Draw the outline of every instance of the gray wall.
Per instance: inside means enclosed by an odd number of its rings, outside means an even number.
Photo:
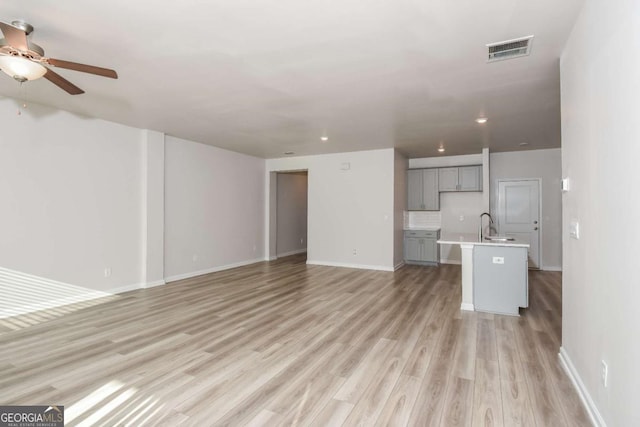
[[[562,353],[598,414],[608,426],[640,426],[640,406],[637,401],[640,390],[640,341],[638,309],[640,290],[638,275],[638,255],[640,204],[638,161],[640,157],[640,121],[638,117],[640,94],[640,56],[637,49],[640,36],[640,3],[636,1],[586,1],[561,58],[562,140],[562,175],[571,179],[571,190],[563,195],[563,282]],[[580,240],[569,238],[568,231],[570,222],[576,220],[580,225]],[[608,363],[609,382],[606,388],[600,379],[601,361]]]
[[[290,173],[277,173],[277,209],[276,216],[277,220],[276,243],[277,256],[284,256],[307,251],[307,195],[308,181],[307,172],[294,172]]]
[[[394,153],[394,266],[398,266],[403,262],[404,256],[403,250],[404,226],[404,213],[407,203],[407,182],[406,184],[408,163],[407,159],[396,150]]]
[[[541,178],[541,202],[542,206],[541,229],[541,269],[561,270],[562,260],[562,197],[560,188],[561,174],[561,149],[547,149],[543,150],[531,150],[515,152],[495,153],[490,154],[491,210],[495,220],[497,217],[498,179]]]
[[[394,234],[393,216],[394,212],[394,149],[384,149],[355,152],[270,159],[266,161],[267,173],[275,171],[307,170],[309,190],[308,221],[308,264],[325,265],[372,269],[388,271],[393,270]],[[269,207],[265,206],[265,211],[271,213]],[[265,224],[269,224],[269,218],[265,218]]]
[[[165,141],[165,275],[169,281],[257,261],[264,259],[264,230],[265,160],[174,137],[166,136]]]

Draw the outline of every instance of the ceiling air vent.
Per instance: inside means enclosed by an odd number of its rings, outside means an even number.
[[[534,36],[530,34],[530,36],[499,42],[487,44],[488,52],[488,57],[487,62],[490,62],[530,55],[532,40]]]

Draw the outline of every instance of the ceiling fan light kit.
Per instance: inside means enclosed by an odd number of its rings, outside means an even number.
[[[110,78],[117,79],[117,73],[113,70],[105,68],[45,57],[43,48],[29,41],[26,37],[34,31],[34,27],[23,21],[12,21],[11,25],[0,21],[0,26],[4,39],[0,39],[0,68],[3,72],[21,83],[44,77],[73,96],[85,92],[46,66],[50,66],[78,71]]]
[[[36,62],[31,61],[21,56],[0,56],[0,69],[6,74],[20,82],[35,80],[44,76],[47,70],[44,66]]]

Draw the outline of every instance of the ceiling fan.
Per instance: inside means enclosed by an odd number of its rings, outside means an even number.
[[[12,21],[11,25],[0,21],[0,28],[5,39],[0,39],[0,69],[5,73],[21,83],[43,77],[72,95],[82,94],[84,91],[52,70],[49,66],[73,70],[111,78],[117,79],[117,74],[114,70],[51,58],[45,57],[43,48],[28,40],[27,36],[33,32],[34,27],[23,21]]]

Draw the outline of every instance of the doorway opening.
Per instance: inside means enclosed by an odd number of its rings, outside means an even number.
[[[297,171],[282,171],[271,174],[271,191],[270,200],[272,217],[270,223],[270,259],[274,259],[298,255],[306,261],[308,225],[308,173],[305,169]]]

